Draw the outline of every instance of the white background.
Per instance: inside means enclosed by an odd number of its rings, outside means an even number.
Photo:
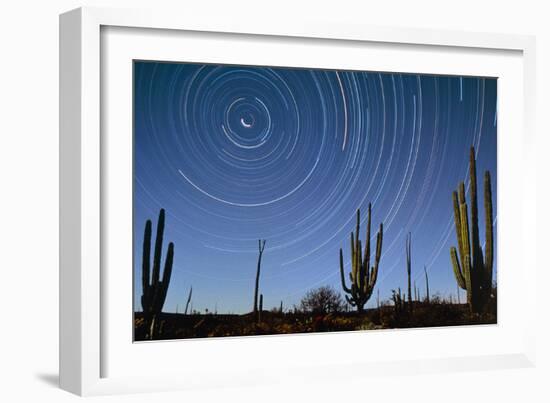
[[[154,2],[140,1],[17,1],[4,2],[0,10],[0,36],[2,55],[0,66],[0,182],[2,190],[0,200],[0,397],[3,401],[74,401],[76,397],[57,389],[58,259],[58,13],[83,5],[150,7]],[[533,242],[537,241],[541,252],[547,249],[548,234],[542,229],[550,228],[547,209],[550,205],[548,186],[550,129],[547,118],[550,109],[548,76],[542,73],[550,74],[550,31],[548,22],[550,11],[544,9],[544,1],[514,1],[509,7],[504,1],[478,0],[442,1],[410,0],[306,2],[302,1],[206,1],[156,1],[155,6],[183,4],[182,12],[226,14],[228,9],[243,15],[284,20],[315,17],[378,25],[430,28],[444,28],[537,35],[538,91],[537,95],[539,171],[538,232],[533,235]],[[461,402],[468,399],[499,401],[547,401],[550,397],[550,299],[544,294],[549,280],[548,266],[542,254],[539,258],[539,296],[538,367],[534,369],[436,375],[418,375],[361,379],[350,376],[349,382],[264,387],[134,396],[93,398],[97,400],[122,402],[160,401],[256,401],[339,401],[360,400]]]

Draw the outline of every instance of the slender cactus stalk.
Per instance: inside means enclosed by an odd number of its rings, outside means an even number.
[[[265,247],[266,240],[258,240],[259,255],[258,257],[257,268],[255,284],[254,303],[253,307],[253,311],[255,314],[258,310],[258,298],[259,284],[261,265],[261,261],[262,257]]]
[[[191,285],[187,300],[184,313],[186,316],[188,312],[189,303],[190,305],[192,294],[192,292],[193,290]]]
[[[359,234],[360,230],[360,209],[357,210],[356,227],[356,231],[351,233],[351,271],[349,275],[351,282],[351,288],[346,285],[344,273],[344,262],[342,249],[340,249],[339,257],[340,263],[340,271],[342,287],[345,293],[350,295],[345,295],[346,301],[352,306],[356,307],[358,312],[362,312],[366,303],[372,295],[378,274],[379,263],[381,255],[383,236],[383,225],[380,223],[380,228],[377,234],[376,248],[374,260],[374,266],[370,266],[371,251],[370,246],[371,216],[371,205],[369,202],[367,217],[367,228],[365,242],[364,257]]]

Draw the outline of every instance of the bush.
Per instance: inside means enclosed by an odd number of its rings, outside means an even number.
[[[310,290],[302,299],[300,303],[300,309],[304,312],[318,313],[322,314],[340,312],[344,310],[344,303],[340,294],[330,286],[323,286],[316,289]]]

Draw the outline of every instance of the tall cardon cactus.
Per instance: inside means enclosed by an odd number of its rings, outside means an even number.
[[[174,245],[171,241],[168,247],[162,279],[160,281],[160,275],[165,215],[165,210],[161,209],[159,215],[157,225],[155,244],[152,275],[151,276],[150,265],[152,225],[151,220],[147,220],[144,233],[142,268],[142,287],[143,293],[141,299],[142,308],[149,339],[153,339],[156,333],[158,317],[162,310],[166,297],[171,275],[174,255]]]
[[[468,218],[468,207],[466,203],[464,182],[460,183],[458,191],[453,192],[454,215],[459,254],[454,246],[450,250],[452,265],[458,285],[467,292],[467,299],[471,312],[478,314],[484,311],[491,296],[492,288],[493,244],[492,205],[491,182],[490,173],[486,171],[484,177],[485,239],[485,255],[484,257],[479,238],[477,194],[477,182],[476,165],[474,147],[470,151],[470,195],[471,223]]]
[[[340,249],[340,270],[342,287],[346,294],[345,297],[348,303],[357,308],[357,312],[362,312],[365,304],[371,296],[374,289],[377,278],[382,247],[383,235],[383,224],[381,224],[377,237],[375,254],[374,259],[374,265],[370,267],[371,251],[370,247],[371,215],[371,205],[369,202],[367,220],[367,225],[364,254],[361,241],[359,238],[360,224],[360,209],[357,210],[356,229],[355,233],[351,231],[351,271],[349,275],[351,282],[351,288],[346,285],[344,273],[344,262],[342,249]]]

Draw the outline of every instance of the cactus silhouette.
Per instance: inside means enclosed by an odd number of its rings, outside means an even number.
[[[259,253],[257,265],[257,269],[255,283],[255,291],[254,296],[253,311],[255,314],[258,310],[258,301],[259,283],[261,267],[261,262],[263,253],[265,248],[266,240],[258,240],[258,245]]]
[[[352,306],[356,307],[358,312],[362,312],[365,304],[371,297],[377,278],[382,247],[383,235],[383,225],[381,222],[379,231],[377,234],[376,248],[374,260],[374,266],[370,267],[371,250],[370,245],[371,217],[371,205],[369,202],[367,217],[367,227],[365,243],[364,258],[363,256],[361,240],[359,239],[360,223],[360,209],[357,210],[356,227],[356,232],[351,232],[351,271],[349,275],[351,282],[351,287],[347,287],[344,274],[344,262],[342,249],[340,249],[340,267],[341,281],[344,292],[350,295],[345,295],[347,302]]]
[[[476,165],[474,147],[470,151],[470,197],[471,223],[468,219],[468,207],[466,202],[464,181],[460,183],[458,191],[453,191],[453,199],[454,215],[459,254],[454,246],[450,251],[453,269],[458,285],[467,292],[467,302],[472,313],[483,313],[491,296],[492,288],[493,246],[492,205],[491,182],[490,173],[486,171],[484,177],[485,238],[485,258],[480,243],[478,221],[477,190],[477,182]]]
[[[391,290],[392,294],[391,299],[393,301],[394,311],[394,319],[398,321],[398,322],[402,320],[404,316],[404,314],[406,310],[406,305],[405,296],[401,293],[401,289],[399,287],[398,290]]]
[[[142,268],[142,292],[141,301],[145,323],[148,330],[148,338],[153,339],[156,332],[158,317],[162,310],[166,297],[171,275],[174,255],[174,245],[171,241],[168,247],[162,279],[160,281],[160,273],[165,215],[165,210],[161,208],[158,219],[153,262],[152,276],[150,269],[151,261],[150,257],[151,253],[151,245],[152,225],[151,220],[147,220],[144,233]]]
[[[407,274],[408,282],[407,280],[408,292],[408,307],[410,312],[412,312],[413,306],[412,300],[411,285],[411,234],[410,231],[407,235],[406,242],[406,266]],[[416,284],[415,286],[415,293],[416,291]]]
[[[184,313],[186,316],[188,312],[188,308],[191,301],[193,289],[191,285],[187,300]]]

